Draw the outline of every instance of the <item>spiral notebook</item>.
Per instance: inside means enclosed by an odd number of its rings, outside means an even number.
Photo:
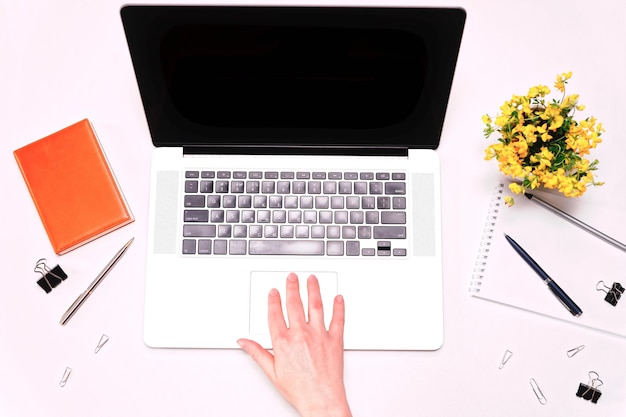
[[[626,295],[614,305],[604,300],[607,295],[605,285],[610,288],[617,281],[626,287],[626,275],[623,268],[626,258],[626,253],[608,244],[589,233],[562,219],[538,204],[522,196],[515,196],[515,206],[507,207],[504,203],[504,194],[508,184],[500,183],[495,188],[491,197],[476,260],[469,287],[470,294],[475,297],[519,308],[569,322],[626,337]],[[504,233],[510,235],[583,310],[582,316],[575,317],[564,307],[537,275],[514,250],[505,239]],[[536,192],[535,194],[571,215],[572,202],[565,198]],[[603,216],[612,216],[611,207],[603,206],[600,211],[581,220],[595,228]],[[618,230],[601,230],[622,242],[625,238],[615,233],[625,234],[622,226],[614,227],[622,227]],[[584,204],[584,200],[577,200],[574,204]],[[619,218],[616,211],[614,219]]]

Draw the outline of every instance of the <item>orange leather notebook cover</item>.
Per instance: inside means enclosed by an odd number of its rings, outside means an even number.
[[[54,250],[58,254],[63,254],[133,221],[133,217],[113,174],[90,122],[86,119],[14,151],[15,157]]]

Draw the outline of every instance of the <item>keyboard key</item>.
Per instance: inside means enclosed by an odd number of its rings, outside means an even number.
[[[366,224],[378,224],[379,220],[379,213],[376,211],[367,211],[365,215],[366,220]]]
[[[392,179],[395,180],[405,180],[406,178],[405,173],[392,173]]]
[[[198,181],[192,180],[188,180],[186,181],[185,182],[185,192],[188,193],[197,193],[199,188],[199,184]]]
[[[233,226],[233,237],[238,238],[246,238],[247,236],[247,226],[245,225],[238,224]]]
[[[234,193],[243,193],[245,188],[245,184],[244,181],[231,181],[231,192]]]
[[[267,171],[264,176],[266,180],[267,179],[278,179],[279,177],[279,173],[276,171]]]
[[[339,226],[331,225],[333,226],[327,226],[326,232],[327,238],[332,239],[339,239],[340,237],[341,230]]]
[[[248,195],[239,195],[238,198],[238,207],[241,208],[251,208],[252,204],[252,197]]]
[[[371,248],[363,248],[361,251],[362,256],[374,256],[375,254],[375,249]]]
[[[215,192],[218,193],[228,193],[229,191],[229,182],[227,181],[217,180],[219,181],[215,181]]]
[[[234,172],[233,173],[233,179],[246,179],[247,177],[247,173],[244,171],[236,171]]]
[[[183,237],[216,237],[216,225],[207,225],[191,224],[189,225],[183,225]]]
[[[196,240],[192,239],[184,239],[183,242],[182,249],[182,253],[185,254],[195,254],[196,252]]]
[[[325,236],[325,227],[320,225],[313,225],[315,226],[311,226],[311,238],[324,238]]]
[[[367,196],[363,196],[361,199],[361,207],[364,209],[375,209],[375,197]]]
[[[363,194],[367,194],[368,191],[367,184],[366,182],[355,182],[354,185],[354,194],[363,195]]]
[[[348,222],[348,211],[344,211],[342,210],[340,211],[335,211],[334,216],[334,223],[339,224],[347,224]]]
[[[329,210],[319,211],[319,223],[322,224],[331,224],[333,221],[333,212]],[[305,223],[307,223],[306,218],[307,212],[305,212]]]
[[[309,210],[305,210],[303,214],[304,215],[303,220],[304,224],[313,224],[317,223],[317,212],[315,211]]]
[[[265,225],[264,228],[264,237],[267,238],[277,238],[278,236],[278,226],[274,225]]]
[[[372,172],[362,172],[359,177],[360,177],[361,180],[373,180],[374,178],[374,173]]]
[[[310,179],[310,173],[308,172],[297,172],[296,174],[296,178],[299,179]]]
[[[202,171],[201,174],[201,178],[215,178],[215,171]]]
[[[249,178],[252,179],[262,179],[263,177],[263,173],[259,171],[252,171],[248,173]]]
[[[381,213],[381,224],[406,224],[406,212],[398,211],[386,211]]]
[[[272,208],[282,208],[283,204],[283,197],[279,195],[273,195],[269,197],[269,207]]]
[[[226,222],[229,223],[239,223],[240,219],[240,214],[239,210],[227,210],[226,213]]]
[[[342,238],[345,239],[355,239],[356,237],[356,227],[354,226],[342,226],[341,228]]]
[[[285,223],[286,221],[286,211],[284,210],[276,210],[272,212],[272,219],[274,223]]]
[[[402,182],[386,182],[385,185],[385,194],[389,194],[402,195],[406,194],[406,184]]]
[[[311,181],[307,183],[307,188],[308,194],[320,194],[321,192],[321,182],[319,181]]]
[[[263,236],[263,227],[259,225],[251,225],[249,228],[249,237],[252,238],[262,238]]]
[[[306,182],[302,181],[294,181],[292,184],[292,190],[293,194],[305,194],[306,192]]]
[[[219,208],[221,205],[221,196],[215,195],[211,195],[207,196],[207,207],[210,208]]]
[[[229,243],[229,254],[234,255],[245,255],[247,247],[246,242],[245,240],[230,240]]]
[[[259,240],[249,240],[249,255],[324,255],[324,241],[316,240],[290,240],[286,241],[276,240],[271,241]]]
[[[207,210],[185,210],[184,213],[184,222],[208,222],[209,216],[209,211]]]
[[[280,237],[283,238],[293,238],[294,236],[294,227],[291,225],[281,225],[280,228]]]
[[[211,240],[206,239],[202,239],[198,241],[198,254],[211,254],[211,250],[212,244]]]
[[[273,181],[262,181],[261,184],[261,192],[264,194],[274,194],[275,192],[275,187],[276,183]]]
[[[332,256],[340,256],[344,255],[344,245],[342,241],[328,241],[327,244],[327,255]]]
[[[293,171],[286,171],[280,173],[280,178],[283,179],[294,179],[295,175]]]
[[[260,189],[260,182],[258,181],[247,181],[246,184],[246,193],[252,194],[256,194],[259,193]]]
[[[360,253],[360,242],[358,241],[353,240],[351,241],[346,242],[346,255],[349,256],[358,256]]]
[[[347,180],[357,180],[358,178],[358,173],[354,172],[348,172],[344,173],[344,179]]]
[[[224,222],[225,217],[224,214],[224,210],[211,210],[211,222],[214,223],[220,223]]]
[[[390,174],[388,173],[382,172],[378,172],[380,173],[376,173],[376,180],[389,180],[390,178]]]
[[[342,179],[343,176],[341,172],[329,172],[328,175],[328,179],[335,179],[339,180]]]
[[[300,199],[300,208],[305,209],[312,209],[313,207],[313,197],[309,196],[301,196]]]
[[[374,226],[373,229],[374,235],[374,239],[406,239],[406,226]]]
[[[244,223],[254,223],[255,221],[255,216],[256,212],[253,210],[243,210],[241,214],[241,222]]]
[[[323,193],[326,194],[336,194],[337,192],[337,183],[333,181],[324,181],[323,184]]]
[[[315,199],[315,208],[318,209],[328,209],[329,207],[329,200],[328,196],[316,196]]]
[[[302,221],[302,212],[299,210],[291,210],[289,211],[288,212],[288,220],[286,220],[290,223],[301,223]]]
[[[253,207],[256,208],[267,208],[267,196],[263,195],[255,195],[253,198]]]
[[[358,226],[358,238],[361,239],[371,239],[371,226]]]
[[[217,178],[224,179],[230,179],[231,177],[231,172],[229,171],[218,171],[217,174]]]
[[[290,195],[284,197],[284,207],[287,208],[298,208],[298,197],[296,196]]]
[[[312,179],[326,179],[326,173],[324,172],[313,172],[312,175]]]
[[[393,251],[393,256],[406,256],[407,254],[407,250],[403,248],[394,248]]]
[[[219,224],[217,233],[219,238],[230,238],[232,235],[232,226],[230,225],[220,225]]]
[[[357,196],[349,196],[347,197],[346,198],[346,208],[349,209],[358,209],[361,207],[360,204],[360,198]]]
[[[203,193],[213,193],[213,189],[214,183],[212,180],[204,180],[200,181],[200,192]]]
[[[406,198],[404,197],[393,197],[392,200],[392,208],[398,210],[402,210],[406,209]]]
[[[391,207],[391,198],[389,197],[377,197],[376,200],[376,204],[378,209],[381,210],[390,209]]]
[[[268,210],[259,210],[257,213],[257,222],[260,223],[269,223],[270,221],[271,216],[271,212]]]
[[[205,196],[203,195],[185,195],[184,198],[184,206],[187,207],[205,207]]]
[[[216,255],[223,255],[227,254],[227,245],[228,241],[226,240],[215,240],[213,244],[213,253]]]
[[[374,182],[374,181],[369,183],[369,193],[375,195],[383,194],[383,183],[381,182]]]
[[[353,224],[363,224],[364,222],[364,212],[362,211],[350,211],[350,223]]]
[[[185,174],[185,178],[199,178],[199,171],[186,171]]]
[[[308,238],[309,236],[309,226],[303,225],[297,225],[295,229],[295,234],[296,238]]]
[[[236,196],[232,195],[225,195],[227,196],[223,196],[223,201],[222,199],[223,207],[226,208],[235,208],[237,205],[237,201]]]
[[[286,181],[278,181],[276,185],[276,193],[279,194],[289,194],[290,192],[290,182]]]
[[[332,196],[331,199],[331,205],[330,205],[332,209],[344,209],[344,200],[345,200],[343,196]]]

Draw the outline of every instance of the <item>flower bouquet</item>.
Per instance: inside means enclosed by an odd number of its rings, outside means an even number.
[[[547,99],[551,89],[543,85],[532,87],[525,96],[514,95],[500,107],[500,113],[493,118],[488,115],[483,115],[482,120],[485,125],[484,132],[486,139],[493,134],[498,134],[497,143],[487,146],[485,160],[496,158],[501,172],[515,181],[508,186],[514,194],[524,193],[527,189],[543,188],[557,191],[568,197],[582,196],[589,185],[603,185],[595,180],[593,173],[597,168],[598,160],[589,161],[584,156],[601,141],[600,137],[604,130],[601,124],[593,116],[578,121],[574,118],[575,112],[584,110],[584,106],[578,103],[578,94],[565,95],[565,86],[573,73],[569,72],[558,75],[554,85],[562,94],[561,99]],[[505,197],[505,203],[510,206],[514,203],[513,197]]]

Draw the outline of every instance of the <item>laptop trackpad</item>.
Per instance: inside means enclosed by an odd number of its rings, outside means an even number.
[[[284,317],[286,322],[288,322],[285,303],[286,289],[286,281],[289,271],[252,271],[250,277],[250,334],[265,335],[269,335],[268,319],[268,296],[269,292],[272,288],[276,288],[280,294]],[[300,293],[305,313],[305,317],[308,317],[308,305],[307,278],[312,274],[318,278],[324,309],[324,317],[326,326],[328,329],[332,315],[332,310],[334,299],[337,293],[337,272],[326,272],[294,271],[298,276]]]

